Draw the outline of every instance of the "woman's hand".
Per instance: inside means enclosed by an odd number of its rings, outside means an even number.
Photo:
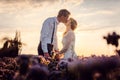
[[[54,50],[56,54],[57,52],[58,54],[59,50]]]
[[[63,54],[59,54],[59,51],[57,54],[56,52],[55,59],[60,60],[62,57],[63,59]]]

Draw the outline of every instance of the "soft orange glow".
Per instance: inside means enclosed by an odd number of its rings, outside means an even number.
[[[18,2],[18,0],[11,1],[5,0],[6,1],[2,0],[4,1],[0,1],[0,40],[5,36],[11,37],[13,38],[15,34],[15,31],[18,30],[21,32],[21,39],[23,43],[26,43],[22,50],[22,54],[33,54],[37,55],[37,47],[39,43],[40,37],[40,33],[43,22],[46,18],[51,17],[57,16],[58,11],[63,8],[64,8],[68,9],[71,13],[71,17],[72,17],[77,20],[78,24],[78,26],[76,30],[75,29],[76,40],[75,49],[76,53],[80,56],[89,56],[93,54],[98,55],[103,55],[101,54],[108,55],[112,55],[117,54],[114,52],[115,48],[115,47],[107,45],[105,40],[103,38],[104,35],[107,35],[108,32],[111,32],[116,31],[119,35],[120,33],[120,20],[119,15],[120,11],[119,7],[120,7],[119,3],[120,3],[119,1],[110,0],[108,3],[106,0],[59,0],[53,0],[53,2],[52,2],[49,0],[45,0],[41,1],[37,0],[23,0]],[[62,47],[62,43],[61,42],[63,34],[65,30],[65,26],[64,25],[60,23],[60,25],[58,27],[58,34],[57,32],[58,37],[58,41],[59,49],[63,48]],[[4,46],[3,45],[3,43],[1,40],[0,42],[0,47]],[[120,47],[117,48],[120,49]]]

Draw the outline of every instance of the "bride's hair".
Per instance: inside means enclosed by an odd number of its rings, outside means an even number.
[[[77,21],[75,19],[71,18],[70,19],[71,23],[70,21],[71,25],[72,26],[70,26],[73,31],[77,28]],[[67,34],[66,33],[66,31],[65,31],[63,35]]]
[[[71,29],[74,30],[76,29],[77,25],[77,21],[75,19],[71,18],[70,17],[71,23]]]

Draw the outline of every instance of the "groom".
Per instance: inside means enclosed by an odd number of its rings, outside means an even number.
[[[60,22],[65,23],[66,23],[70,15],[70,12],[69,11],[65,9],[61,9],[58,13],[57,17],[51,17],[46,19],[43,24],[41,31],[40,42],[38,46],[38,55],[41,55],[45,57],[46,58],[53,56],[52,55],[51,51],[52,52],[53,49],[56,53],[57,52],[59,51],[57,43],[57,34],[56,36],[57,30],[57,26]]]

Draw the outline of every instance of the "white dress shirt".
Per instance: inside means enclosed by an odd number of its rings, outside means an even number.
[[[47,49],[47,44],[50,43],[51,45],[51,40],[54,26],[55,28],[53,38],[53,42],[52,43],[54,46],[54,50],[58,50],[57,37],[57,26],[59,22],[58,23],[57,17],[49,17],[51,18],[47,18],[44,22],[42,27],[41,32],[40,40],[42,45],[42,49],[44,53],[49,51]]]

